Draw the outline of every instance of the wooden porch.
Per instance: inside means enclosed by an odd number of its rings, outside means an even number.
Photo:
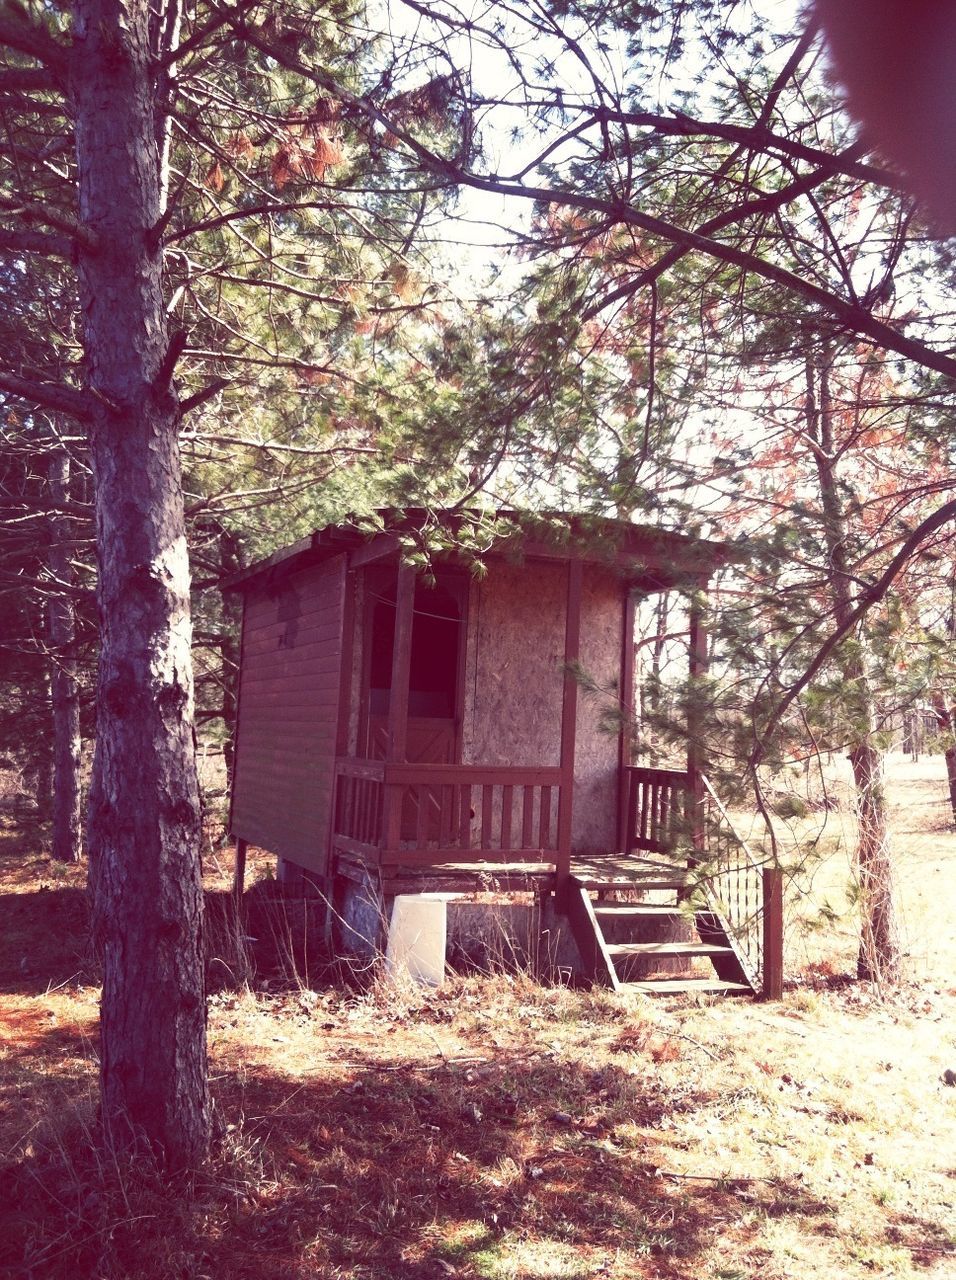
[[[711,958],[719,978],[708,983],[636,983],[645,990],[703,989],[779,996],[782,985],[783,922],[780,871],[761,865],[736,830],[706,777],[692,772],[627,766],[621,772],[622,850],[584,857],[570,854],[569,841],[561,839],[561,772],[560,768],[409,764],[342,757],[337,760],[331,843],[337,872],[357,878],[373,872],[385,893],[408,893],[438,887],[454,892],[527,891],[554,895],[566,913],[583,955],[588,956],[595,980],[615,988],[627,985],[618,972],[629,959],[658,955]],[[700,942],[679,944],[605,943],[600,918],[640,918],[669,912],[693,919]],[[624,894],[637,900],[631,903],[609,901]],[[669,893],[674,903],[658,900]]]

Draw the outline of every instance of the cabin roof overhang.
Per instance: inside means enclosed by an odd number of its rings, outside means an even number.
[[[322,528],[222,581],[223,591],[244,591],[276,582],[289,573],[347,553],[351,568],[401,557],[403,552],[426,550],[431,562],[466,566],[477,561],[504,559],[514,562],[579,560],[612,568],[630,588],[652,592],[704,584],[717,569],[740,558],[740,551],[730,545],[610,517],[551,512],[537,513],[508,510],[491,513],[473,511],[437,512],[413,508],[380,510],[372,520],[352,520]]]

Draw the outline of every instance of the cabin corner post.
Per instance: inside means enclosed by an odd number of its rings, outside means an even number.
[[[411,650],[414,609],[415,571],[409,564],[400,560],[397,573],[396,608],[390,695],[389,700],[387,761],[393,763],[406,761]],[[386,850],[397,850],[401,839],[402,787],[398,785],[385,785],[383,831],[383,845]]]
[[[581,559],[575,556],[568,561],[565,641],[560,758],[561,780],[559,797],[555,889],[556,905],[563,911],[567,899],[570,873],[578,683],[577,665],[580,657],[580,627],[583,571]]]
[[[687,736],[688,799],[690,806],[690,836],[695,859],[702,861],[706,859],[706,834],[704,822],[703,745],[703,718],[700,713],[700,702],[708,666],[708,642],[706,620],[708,597],[708,577],[702,577],[696,582],[689,604],[689,686]]]
[[[620,712],[621,718],[618,747],[618,776],[617,849],[626,855],[628,851],[628,817],[630,810],[630,766],[634,763],[635,741],[635,704],[634,690],[635,668],[635,643],[634,639],[636,606],[633,592],[629,587],[625,592],[623,605],[620,695]]]
[[[247,841],[241,838],[237,838],[235,844],[235,854],[233,888],[233,894],[237,907],[241,907],[245,889],[245,879],[247,855]]]

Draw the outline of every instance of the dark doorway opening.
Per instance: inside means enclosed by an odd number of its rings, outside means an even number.
[[[449,763],[457,760],[461,705],[461,678],[464,636],[464,583],[440,580],[434,587],[416,583],[410,656],[407,755],[408,762]],[[373,591],[367,616],[369,629],[368,700],[368,755],[381,759],[387,748],[387,720],[390,704],[395,622],[395,586]]]

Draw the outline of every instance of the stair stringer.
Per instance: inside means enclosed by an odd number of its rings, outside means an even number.
[[[599,922],[594,912],[593,904],[587,889],[572,876],[568,885],[565,903],[565,913],[585,970],[594,982],[617,991],[621,984]]]
[[[707,892],[708,906],[694,910],[695,927],[702,942],[718,944],[729,947],[729,953],[712,957],[714,969],[722,980],[747,984],[756,996],[758,989],[757,978],[712,895]]]

